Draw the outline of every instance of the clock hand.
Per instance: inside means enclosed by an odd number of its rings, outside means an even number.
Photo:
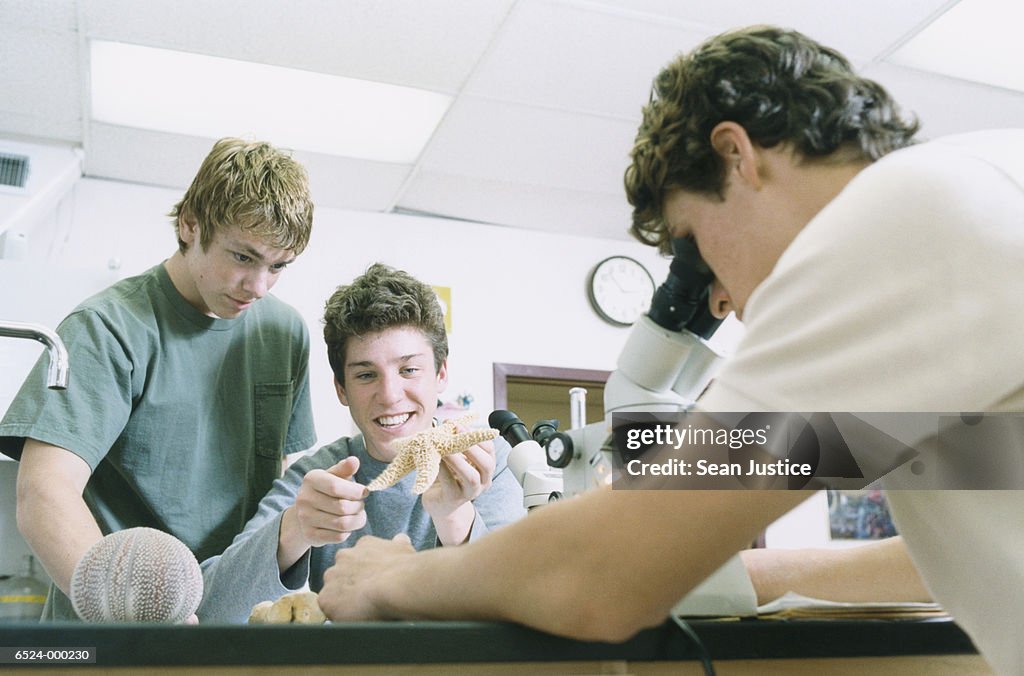
[[[624,287],[617,276],[611,274],[610,279],[619,290],[624,293],[628,293],[630,291]]]

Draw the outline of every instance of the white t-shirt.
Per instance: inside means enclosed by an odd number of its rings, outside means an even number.
[[[948,137],[892,153],[860,172],[799,234],[749,300],[745,316],[746,334],[735,353],[698,404],[707,411],[1024,412],[1024,130],[1003,130]],[[932,593],[966,630],[993,667],[1005,674],[1024,674],[1024,491],[901,491],[889,483],[888,497],[896,523]],[[1024,457],[1018,447],[1005,445],[1002,461],[1024,472]]]

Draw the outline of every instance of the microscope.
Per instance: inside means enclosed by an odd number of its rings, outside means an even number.
[[[611,483],[614,457],[613,414],[635,412],[677,413],[689,411],[722,364],[723,358],[707,341],[722,323],[711,314],[708,300],[713,276],[690,237],[672,240],[673,257],[667,279],[654,294],[649,312],[635,323],[604,390],[605,420],[587,425],[584,419],[585,391],[578,387],[570,391],[570,430],[558,431],[558,420],[541,420],[529,432],[523,422],[511,411],[495,410],[487,421],[513,446],[507,464],[523,488],[525,508],[529,509]],[[756,592],[742,562],[737,554],[675,605],[670,616],[749,616],[757,614]]]
[[[649,312],[635,323],[604,390],[604,421],[588,424],[584,421],[585,390],[577,387],[570,391],[570,430],[558,431],[558,420],[541,420],[529,431],[513,412],[498,410],[489,415],[489,422],[513,447],[508,466],[523,487],[525,506],[530,509],[550,501],[572,496],[612,482],[612,414],[632,412],[683,412],[689,410],[722,364],[722,357],[706,342],[722,322],[711,314],[708,301],[713,274],[701,257],[692,238],[672,239],[673,258],[667,279],[655,292]]]

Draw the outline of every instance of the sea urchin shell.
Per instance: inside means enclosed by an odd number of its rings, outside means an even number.
[[[185,544],[170,534],[150,528],[136,527],[109,534],[93,545],[76,565],[71,584],[71,601],[76,612],[83,621],[97,623],[139,622],[178,623],[185,621],[194,614],[202,598],[203,584],[201,571],[195,557]]]

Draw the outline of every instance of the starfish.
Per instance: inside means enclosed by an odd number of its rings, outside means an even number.
[[[455,428],[460,424],[466,424],[476,416],[470,415],[454,420],[446,420],[439,426],[430,428],[411,436],[396,439],[392,446],[399,452],[386,469],[366,487],[371,491],[379,490],[392,486],[414,469],[418,472],[413,491],[416,496],[425,492],[436,479],[440,469],[441,456],[462,452],[479,443],[493,439],[499,434],[496,429],[479,429],[461,433]]]

